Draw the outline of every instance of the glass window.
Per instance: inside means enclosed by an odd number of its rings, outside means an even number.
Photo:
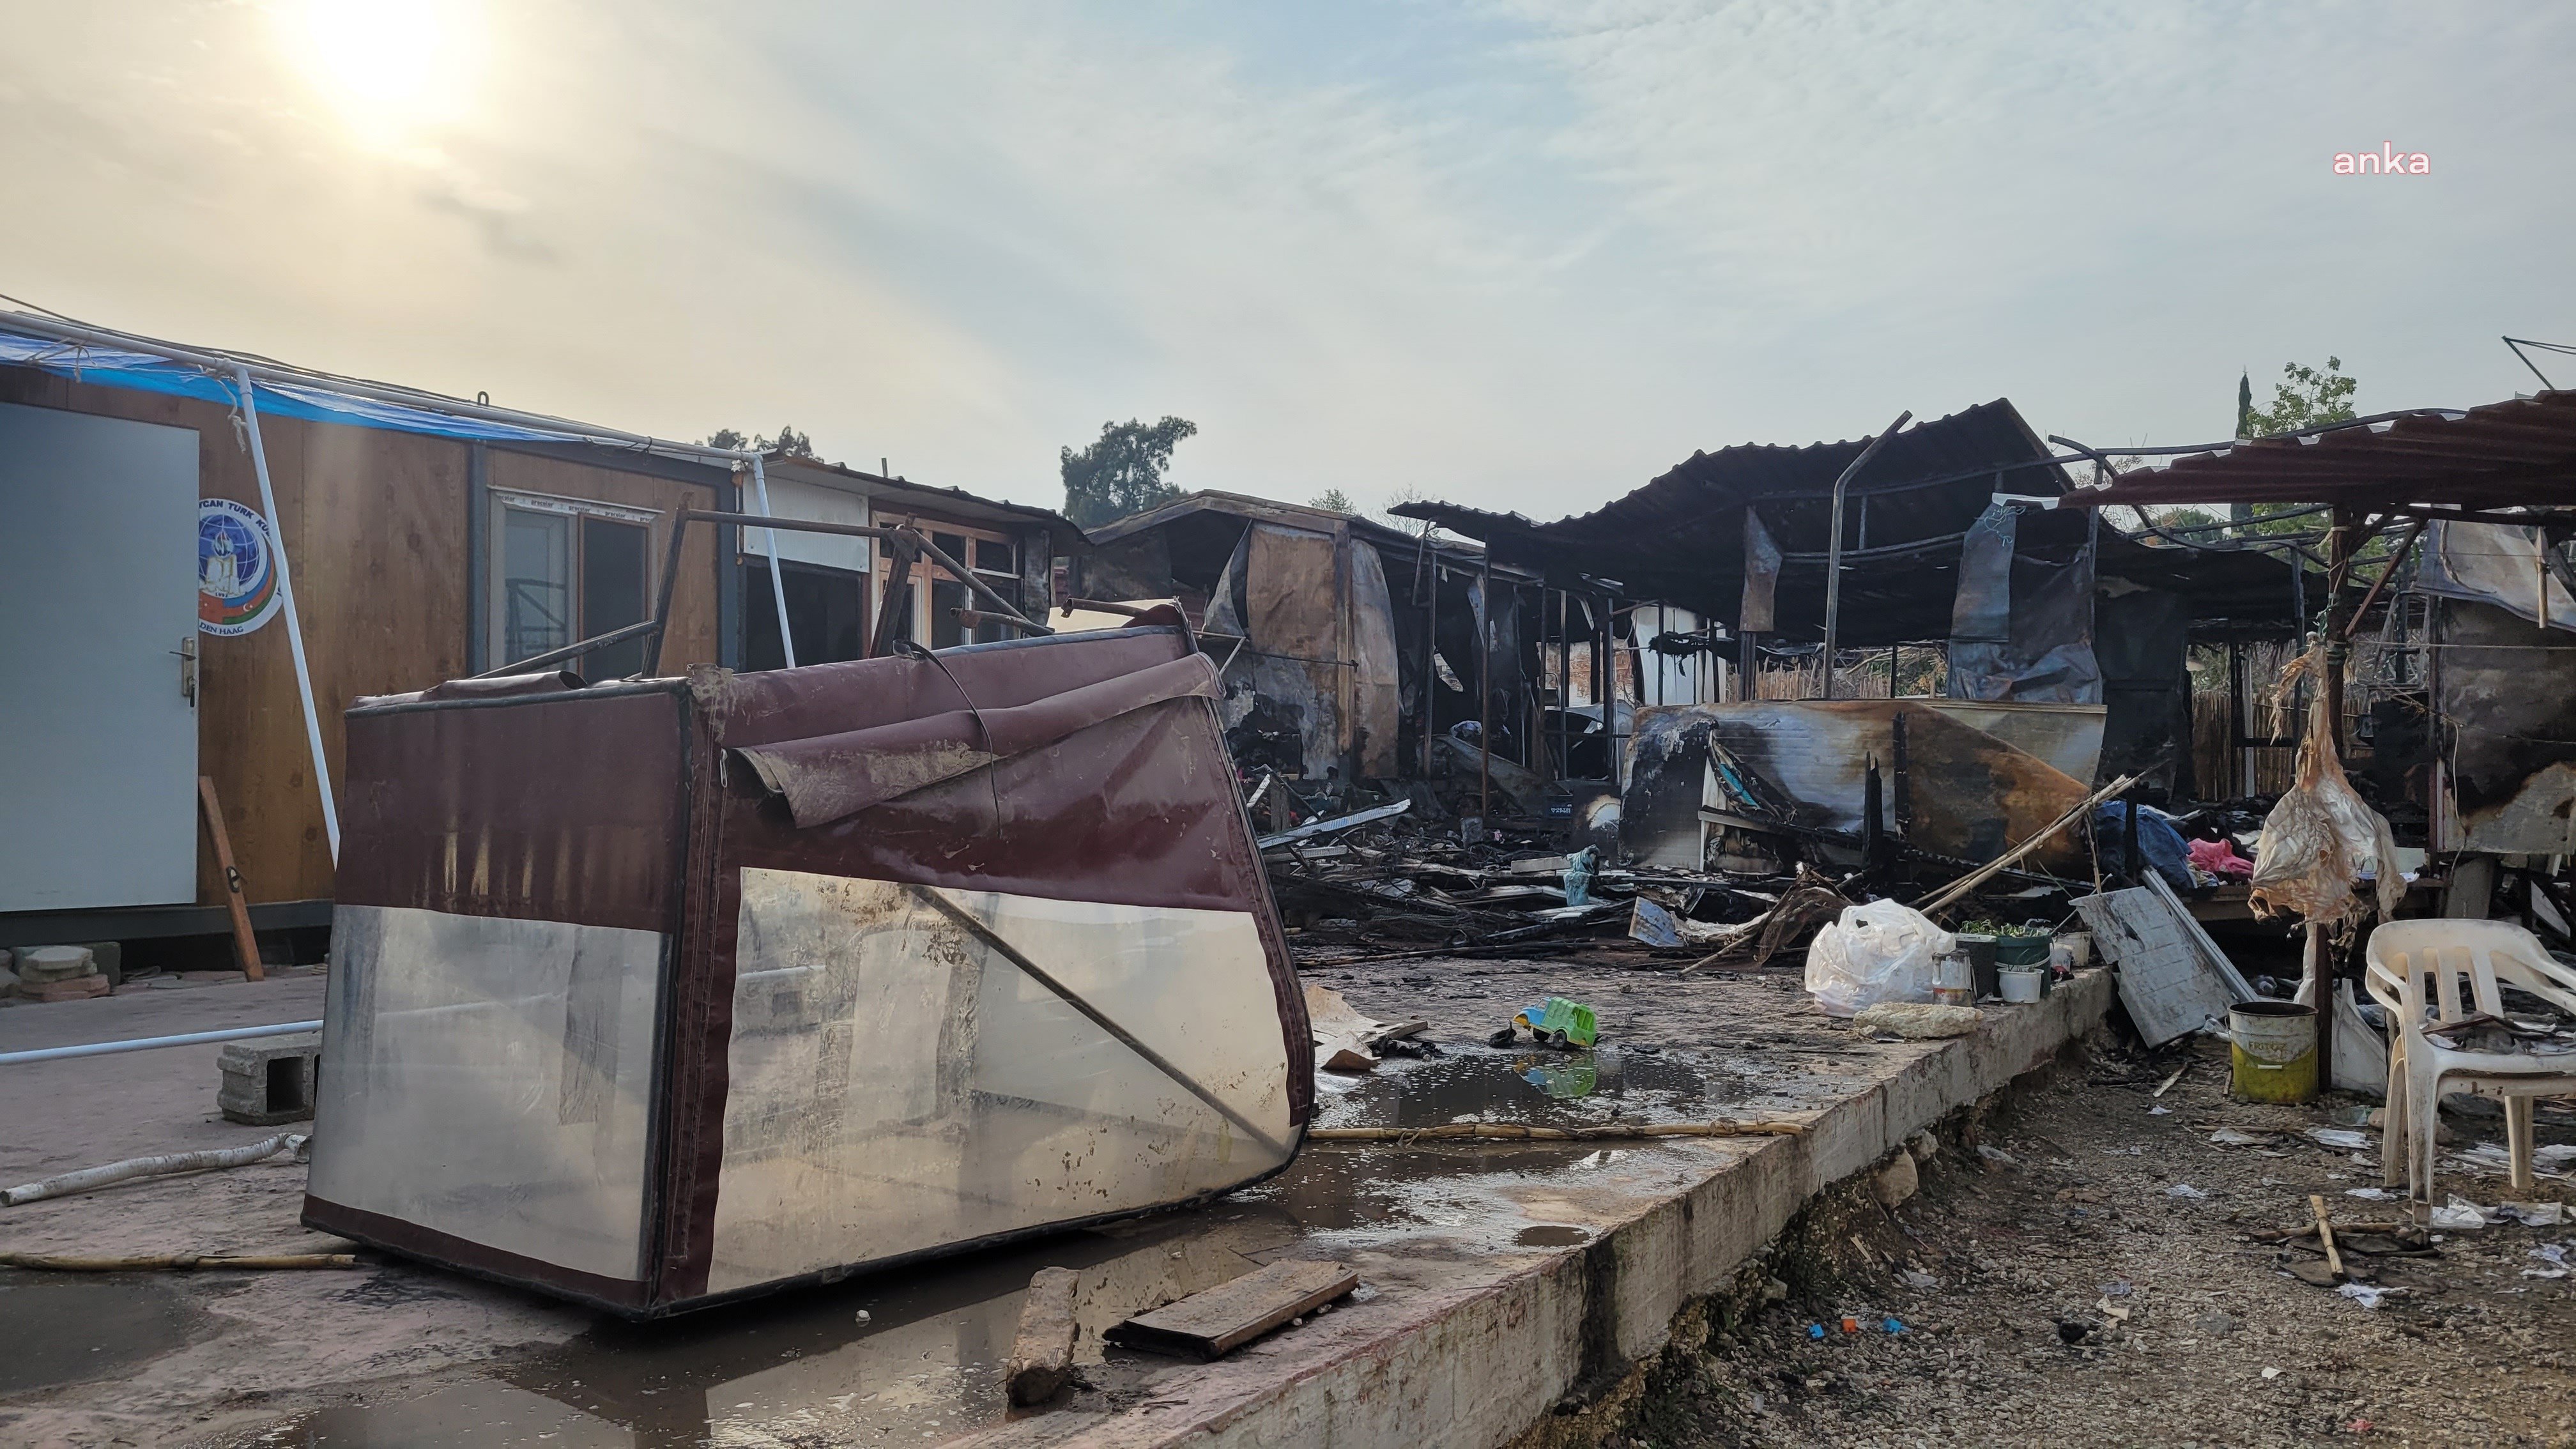
[[[1012,545],[1007,542],[979,538],[974,543],[975,552],[971,562],[972,568],[979,573],[992,572],[1016,575]]]
[[[491,652],[494,666],[515,664],[645,620],[651,608],[651,513],[610,505],[529,495],[501,495],[494,498],[497,539],[492,577]],[[621,678],[641,670],[646,644],[639,638],[562,663],[592,679]]]
[[[968,541],[964,536],[952,533],[932,532],[930,538],[933,545],[948,557],[970,567]],[[939,567],[934,561],[932,567]]]
[[[956,610],[971,606],[970,594],[964,584],[942,577],[933,578],[931,589],[931,648],[946,648],[974,641],[975,637],[957,617]]]
[[[563,647],[573,641],[571,519],[563,515],[506,507],[499,621],[502,637],[502,663],[511,663]]]
[[[592,637],[643,621],[647,616],[646,586],[648,529],[640,525],[594,516],[581,518],[581,636]],[[624,678],[641,670],[645,640],[637,638],[586,656],[579,666],[587,678]]]

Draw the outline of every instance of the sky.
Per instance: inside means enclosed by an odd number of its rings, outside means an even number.
[[[796,425],[826,457],[1029,503],[1058,504],[1057,452],[1124,418],[1189,417],[1171,481],[1303,501],[1336,486],[1366,507],[1418,495],[1551,518],[1598,507],[1702,448],[1843,438],[2009,396],[2037,428],[2108,448],[2205,442],[2231,433],[2240,371],[2265,401],[2284,364],[2341,357],[2363,411],[2490,402],[2538,386],[2498,336],[2576,342],[2568,247],[2576,232],[2576,8],[2558,0],[2324,4],[1682,3],[1676,0],[792,4],[590,0],[0,0],[0,167],[13,201],[0,235],[0,293],[105,325],[670,437]],[[2333,155],[2387,147],[2428,157],[2427,175],[2335,175]]]

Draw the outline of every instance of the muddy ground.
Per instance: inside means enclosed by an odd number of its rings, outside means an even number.
[[[2079,1060],[1945,1124],[1916,1194],[1890,1213],[1857,1183],[1818,1203],[1708,1316],[1704,1348],[1682,1333],[1604,1443],[1613,1446],[2012,1444],[2257,1446],[2363,1439],[2403,1444],[2576,1444],[2576,1282],[2535,1251],[2559,1243],[2576,1259],[2576,1224],[2444,1232],[2429,1257],[2372,1259],[2387,1293],[2377,1310],[2286,1275],[2284,1250],[2248,1235],[2297,1223],[2320,1193],[2338,1221],[2395,1220],[2404,1206],[2348,1196],[2381,1183],[2375,1148],[2365,1162],[2302,1135],[2368,1104],[2337,1095],[2313,1108],[2242,1105],[2227,1097],[2225,1053],[2216,1044],[2151,1058],[2097,1039]],[[2576,1200],[2568,1180],[2545,1178],[2527,1195],[2449,1160],[2454,1152],[2501,1139],[2500,1121],[2446,1119],[2456,1136],[2436,1188],[2483,1203]],[[2576,1114],[2543,1106],[2539,1141],[2576,1142]],[[2278,1134],[2272,1146],[2217,1146],[2209,1139],[2219,1129]],[[2160,1101],[2150,1096],[2161,1075],[2186,1058],[2195,1065]]]

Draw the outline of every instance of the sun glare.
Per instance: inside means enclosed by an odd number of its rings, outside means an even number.
[[[280,12],[293,58],[321,94],[361,138],[379,142],[398,141],[461,112],[468,98],[481,38],[478,9],[468,0],[292,0]]]

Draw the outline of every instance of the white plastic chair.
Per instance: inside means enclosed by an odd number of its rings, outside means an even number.
[[[2383,1148],[2383,1183],[2395,1187],[2403,1173],[2412,1201],[2431,1201],[2440,1100],[2447,1092],[2462,1091],[2504,1102],[2513,1188],[2533,1186],[2533,1098],[2576,1095],[2576,1055],[2457,1050],[2426,1036],[2426,1026],[2480,1012],[2504,1016],[2499,985],[2512,986],[2576,1017],[2576,972],[2556,962],[2529,931],[2503,921],[2420,919],[2382,923],[2369,938],[2366,954],[2368,989],[2393,1022]],[[2471,989],[2464,997],[2460,982],[2466,976]]]

